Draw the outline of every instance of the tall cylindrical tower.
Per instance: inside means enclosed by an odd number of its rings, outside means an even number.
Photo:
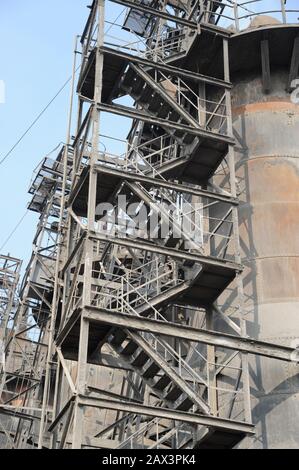
[[[299,209],[299,105],[290,92],[290,83],[298,74],[298,28],[293,26],[274,25],[278,21],[262,18],[256,18],[251,28],[232,37],[230,51],[233,87],[233,115],[236,144],[237,177],[241,203],[239,213],[242,256],[245,268],[243,280],[247,331],[249,336],[263,340],[286,345],[297,345],[299,336],[299,236],[298,231]],[[268,448],[299,448],[299,375],[297,366],[263,358],[255,358],[251,364],[252,404],[253,420],[257,427],[256,437],[252,440],[245,440],[241,447]]]

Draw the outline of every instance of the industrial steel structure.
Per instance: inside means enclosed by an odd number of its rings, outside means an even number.
[[[18,259],[13,258],[9,255],[7,256],[1,255],[0,258],[0,363],[1,371],[5,372],[7,366],[6,362],[5,349],[6,341],[10,336],[13,329],[13,325],[17,301],[17,290],[22,262]],[[3,418],[0,422],[0,440],[1,446],[4,441],[3,437],[7,431],[7,416],[5,423]],[[13,376],[9,376],[9,380],[5,388],[9,397],[10,390],[9,388],[14,380]],[[4,384],[3,380],[4,378],[3,374],[1,374],[0,391],[1,391],[0,396],[2,399],[4,395],[2,392]],[[2,408],[2,400],[0,400],[0,405]],[[12,388],[14,390],[14,384]]]
[[[289,286],[297,272],[298,246],[283,261],[277,233],[281,215],[293,207],[288,224],[295,224],[293,217],[298,211],[298,196],[278,202],[285,192],[275,168],[289,167],[287,173],[297,182],[293,168],[299,157],[294,141],[299,123],[299,112],[290,98],[299,67],[298,10],[289,8],[284,0],[278,0],[276,8],[263,14],[263,1],[197,0],[94,0],[81,41],[81,65],[77,89],[78,111],[75,135],[71,136],[72,97],[67,139],[56,160],[44,159],[30,189],[33,198],[28,208],[41,214],[32,257],[26,271],[14,324],[5,342],[6,367],[1,378],[1,413],[12,417],[2,425],[6,447],[29,448],[187,449],[295,446],[299,441],[298,424],[292,422],[292,442],[267,429],[266,415],[277,407],[299,408],[295,397],[289,405],[288,395],[298,394],[299,330],[294,313],[282,312],[284,294],[274,296],[271,281],[279,282],[271,270],[290,280],[281,289],[289,300],[296,297],[296,282]],[[115,3],[126,8],[123,25],[105,20],[105,10]],[[286,380],[283,400],[272,398],[266,390]],[[278,336],[279,314],[292,330]],[[268,143],[279,121],[282,125],[280,141]],[[253,288],[258,276],[265,276],[263,287]],[[265,419],[257,435],[255,426],[263,414]],[[14,358],[20,349],[23,359],[15,365]],[[75,84],[77,44],[72,78]],[[276,176],[273,190],[268,172]],[[127,140],[121,134],[130,125]],[[256,396],[251,399],[254,376]],[[288,142],[282,146],[286,127]],[[258,134],[257,122],[265,134]],[[262,231],[269,224],[267,235]]]
[[[42,405],[42,387],[46,362],[48,343],[47,328],[50,316],[51,304],[55,279],[55,266],[57,254],[58,222],[60,215],[60,206],[63,174],[61,160],[63,153],[63,148],[55,162],[48,158],[44,159],[35,174],[29,192],[33,196],[28,208],[41,215],[33,243],[33,251],[23,279],[14,313],[4,335],[4,350],[6,367],[1,370],[1,380],[2,414],[9,415],[10,419],[6,420],[5,439],[2,447],[17,448],[21,446],[22,436],[31,436],[25,442],[34,446],[34,439],[32,435],[37,436]]]
[[[1,255],[0,258],[0,317],[1,337],[1,341],[3,341],[4,332],[9,326],[12,319],[13,309],[14,311],[17,295],[17,288],[19,281],[20,272],[21,266],[21,261],[17,259],[13,258],[9,255],[7,256]]]

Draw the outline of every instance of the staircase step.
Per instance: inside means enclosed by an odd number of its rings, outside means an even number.
[[[125,347],[121,352],[122,355],[126,356],[130,356],[134,354],[138,348],[138,345],[132,341],[129,341],[127,345]]]
[[[185,396],[187,395],[185,393],[182,398],[183,399],[179,401],[181,402],[176,406],[176,410],[181,411],[189,411],[192,407],[193,409],[194,404],[189,397]]]
[[[168,103],[165,102],[161,107],[158,112],[158,116],[162,119],[168,118],[170,109]]]
[[[177,386],[173,386],[169,391],[165,392],[164,396],[166,401],[168,401],[175,402],[183,393],[183,391],[179,388]]]
[[[131,363],[133,367],[141,368],[148,362],[150,358],[149,357],[146,353],[141,350],[142,351],[138,351],[132,356],[132,360],[130,360]]]
[[[181,118],[178,112],[174,110],[171,110],[169,114],[169,120],[176,123],[179,123]]]
[[[182,141],[183,142],[186,135],[187,134],[183,131],[178,129],[176,129],[173,131],[173,135],[176,136],[174,137]]]
[[[139,97],[136,96],[136,99],[139,103],[143,104],[147,104],[151,99],[151,97],[153,93],[153,89],[148,85],[146,85],[142,90],[141,96]]]
[[[161,430],[159,432],[159,438],[161,438],[171,431],[174,428],[170,426],[168,427],[162,428],[162,426],[160,426]],[[156,432],[151,432],[149,435],[149,439],[153,439],[151,440],[155,441],[157,436],[156,437]]]
[[[135,78],[136,80],[136,75],[134,71],[130,68],[129,68],[121,78],[120,87],[121,88],[127,91],[132,88],[132,85],[134,81]]]
[[[183,136],[183,140],[184,144],[189,145],[194,142],[194,141],[196,137],[196,136],[193,135],[188,133],[185,133],[184,138]]]
[[[132,96],[136,96],[136,98],[140,97],[145,86],[145,84],[143,80],[140,77],[136,76],[135,77],[130,84],[130,88]]]
[[[113,331],[109,339],[108,340],[109,343],[115,346],[120,346],[124,341],[127,337],[127,336],[122,330],[118,329]]]
[[[157,93],[155,93],[151,98],[147,106],[147,109],[151,112],[160,116],[159,111],[162,107],[164,103],[159,94]]]
[[[167,247],[175,248],[178,242],[178,238],[173,236],[172,232],[171,235],[170,233],[167,239],[165,239],[165,244],[163,244]]]
[[[157,374],[160,370],[160,367],[156,364],[153,362],[152,362],[148,365],[147,363],[144,368],[144,373],[143,371],[142,376],[146,379],[153,379]]]
[[[171,383],[171,379],[166,375],[164,375],[154,384],[153,388],[159,390],[163,390]]]

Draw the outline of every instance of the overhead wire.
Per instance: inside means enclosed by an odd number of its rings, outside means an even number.
[[[29,126],[17,141],[3,157],[0,161],[0,166],[11,156],[13,152],[37,123],[53,103],[64,90],[72,79],[71,75],[60,88],[58,91],[45,107],[42,110]],[[30,209],[27,209],[25,213],[21,218],[15,227],[4,242],[0,248],[0,253],[4,249],[21,225],[25,219]],[[106,35],[116,23],[122,15],[126,9],[124,8],[115,20],[113,24],[112,23],[106,32]],[[51,153],[57,149],[61,145],[59,144]],[[81,66],[79,65],[76,70],[76,74]]]
[[[3,250],[11,239],[21,225],[25,219],[28,213],[29,213],[29,209],[27,209],[25,213],[15,227],[5,241],[0,248],[0,252],[1,254]]]
[[[6,154],[0,161],[0,166],[7,160],[22,141],[35,125],[45,113],[70,82],[72,78],[71,76],[63,85],[58,91],[55,95],[50,101],[43,109],[34,120],[22,135]],[[79,68],[79,66],[76,71],[77,72]]]
[[[66,87],[70,82],[72,80],[72,76],[71,75],[58,91],[55,95],[50,101],[43,109],[29,126],[26,130],[17,141],[10,149],[2,158],[0,161],[0,166],[8,159],[13,152],[27,135],[35,125],[45,113]],[[110,31],[112,27],[116,25],[116,23],[120,17],[121,17],[126,9],[127,8],[124,8],[107,30],[105,33],[106,34]],[[79,69],[80,64],[76,70],[76,74]]]

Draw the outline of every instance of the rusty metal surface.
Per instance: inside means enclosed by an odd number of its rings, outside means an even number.
[[[287,71],[272,71],[272,92],[267,95],[263,94],[261,78],[258,73],[238,77],[234,80],[233,103],[234,128],[237,141],[236,153],[237,157],[237,172],[241,203],[239,212],[242,255],[244,266],[245,305],[248,333],[252,337],[292,346],[299,338],[299,294],[298,290],[299,272],[299,149],[298,141],[299,129],[299,105],[292,103],[289,95],[285,91]],[[258,359],[251,362],[251,379],[253,399],[253,417],[257,427],[256,438],[244,441],[241,447],[264,448],[299,448],[299,367],[270,360]]]

